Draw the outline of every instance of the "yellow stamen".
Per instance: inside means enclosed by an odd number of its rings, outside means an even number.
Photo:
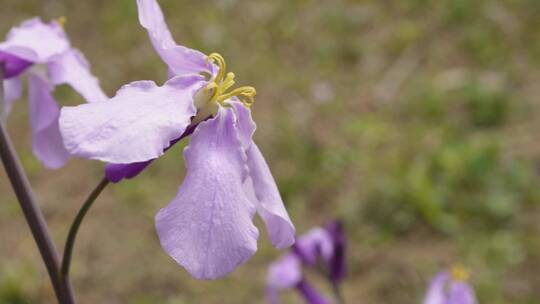
[[[256,95],[256,91],[254,87],[246,86],[242,87],[240,87],[235,89],[228,93],[222,95],[218,97],[217,101],[222,102],[229,98],[236,96],[237,97],[243,101],[246,106],[250,106],[254,101],[254,96]],[[248,103],[244,102],[246,98],[250,101]]]
[[[464,266],[460,264],[456,264],[451,267],[451,275],[454,280],[459,281],[467,281],[469,277],[470,276],[468,271]]]
[[[219,53],[211,53],[207,58],[207,62],[213,62],[220,68],[214,80],[207,85],[205,89],[205,93],[212,91],[212,94],[209,96],[210,100],[218,103],[224,107],[226,100],[233,97],[237,97],[245,106],[250,107],[254,102],[254,97],[256,94],[255,88],[248,86],[239,87],[227,93],[227,92],[235,83],[235,74],[231,72],[226,73],[226,64],[224,59]]]
[[[235,79],[235,74],[231,72],[230,72],[228,73],[227,73],[226,77],[223,82],[222,87],[223,92],[227,91],[227,90],[235,84],[234,77]]]
[[[56,19],[56,20],[59,24],[60,26],[64,28],[67,21],[67,18],[64,16],[62,16]]]
[[[226,63],[223,57],[218,53],[211,53],[207,58],[207,62],[213,61],[219,68],[219,70],[215,80],[216,83],[219,83],[223,81],[225,75],[226,67]]]

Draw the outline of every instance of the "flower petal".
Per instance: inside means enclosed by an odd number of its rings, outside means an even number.
[[[461,281],[453,281],[449,287],[448,298],[446,304],[475,304],[477,303],[474,291],[470,285],[465,282]]]
[[[267,278],[267,294],[268,302],[274,304],[279,303],[278,296],[279,291],[283,289],[294,288],[302,279],[301,263],[297,256],[290,254],[286,254],[277,261],[272,263],[269,268],[269,272]]]
[[[111,182],[115,183],[119,182],[124,179],[130,179],[135,177],[147,168],[146,167],[152,163],[154,159],[146,161],[134,163],[124,164],[107,164],[105,168],[105,175],[107,179]],[[192,124],[187,127],[183,134],[179,137],[170,142],[170,146],[163,150],[166,151],[175,144],[193,133],[197,126],[197,124]]]
[[[69,155],[65,148],[60,134],[58,122],[59,112],[59,108],[57,103],[53,98],[51,94],[51,87],[45,80],[36,74],[29,73],[29,113],[32,130],[32,135],[33,151],[36,157],[48,168],[53,169],[57,169],[63,166],[69,160]]]
[[[46,63],[54,56],[59,55],[66,51],[70,48],[70,44],[63,29],[58,22],[54,21],[48,24],[44,23],[38,18],[34,18],[24,22],[18,27],[12,28],[8,34],[6,41],[0,43],[0,51],[6,53],[13,55],[23,60],[35,63]]]
[[[3,65],[4,71],[4,78],[8,79],[12,77],[18,76],[25,70],[33,64],[32,62],[22,59],[11,54],[0,51],[0,64]]]
[[[162,246],[171,257],[197,279],[213,279],[226,275],[252,256],[257,248],[258,229],[251,223],[255,208],[244,195],[241,176],[245,168],[245,155],[240,148],[234,124],[234,115],[231,109],[220,108],[216,118],[201,123],[193,135],[191,142],[184,152],[187,168],[187,174],[176,196],[171,203],[159,211],[156,217],[156,227]]]
[[[7,118],[11,110],[13,102],[20,98],[22,94],[22,82],[20,77],[14,77],[9,79],[5,79],[3,82],[4,95],[3,104],[0,104],[0,120],[5,121]]]
[[[124,86],[118,91],[116,96],[107,101],[80,105],[75,107],[64,107],[61,112],[60,121],[60,126],[64,141],[69,152],[74,155],[85,158],[94,159],[115,163],[130,163],[141,162],[159,157],[171,141],[183,133],[195,111],[193,99],[197,91],[206,84],[203,76],[177,76],[160,87],[151,81],[138,81]]]
[[[247,155],[247,163],[249,170],[249,177],[245,182],[245,188],[248,195],[257,207],[257,211],[264,221],[271,240],[274,246],[281,249],[291,246],[295,240],[295,228],[286,210],[278,189],[267,164],[262,154],[257,146],[251,139],[256,127],[251,115],[250,110],[241,103],[235,102],[232,103],[236,113],[237,119],[237,126],[240,139]]]
[[[313,229],[312,229],[307,233],[301,236],[296,242],[294,246],[294,251],[302,260],[304,262],[309,265],[315,265],[320,257],[322,257],[324,262],[329,263],[331,259],[334,252],[333,242],[329,233],[324,229],[318,227]]]
[[[98,79],[91,74],[89,65],[83,54],[76,49],[71,49],[70,51],[66,52],[61,55],[54,58],[48,65],[50,79],[53,84],[57,85],[67,83],[83,96],[87,102],[94,102],[103,101],[109,98],[104,93],[99,85]]]
[[[447,272],[440,272],[434,277],[430,283],[427,291],[425,296],[423,300],[423,304],[446,304],[445,286],[449,279],[449,276]]]
[[[177,75],[191,74],[193,73],[197,74],[201,72],[207,72],[212,75],[215,73],[215,66],[207,62],[207,56],[199,51],[187,48],[176,44],[165,22],[163,13],[159,5],[156,0],[137,0],[139,16],[139,20],[142,26],[147,30],[152,43],[155,49],[163,60],[169,67],[170,71]]]
[[[274,246],[281,249],[291,246],[295,241],[295,228],[286,210],[274,180],[266,163],[258,147],[253,143],[247,153],[248,158],[247,162],[251,179],[254,194],[257,199],[257,211],[262,218],[266,225],[269,236]]]
[[[333,244],[333,252],[332,257],[329,263],[329,275],[332,282],[336,284],[340,282],[345,278],[347,270],[346,267],[346,237],[343,230],[343,226],[341,222],[337,221],[333,221],[325,226],[326,231],[328,232],[331,237]]]
[[[245,106],[235,98],[228,101],[232,104],[236,114],[237,120],[237,126],[239,137],[243,147],[246,152],[250,148],[253,142],[252,138],[254,133],[256,129],[256,125],[252,117],[250,109]]]

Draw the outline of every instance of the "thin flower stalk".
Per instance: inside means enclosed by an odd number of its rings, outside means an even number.
[[[11,183],[20,205],[26,220],[29,226],[47,270],[56,296],[60,303],[72,304],[74,301],[69,282],[66,282],[65,288],[61,285],[59,274],[59,258],[43,215],[38,206],[26,174],[16,153],[3,122],[0,122],[0,155],[7,175]],[[4,68],[0,65],[0,84],[4,79]],[[4,98],[3,86],[0,85],[0,99]]]
[[[65,288],[69,288],[69,273],[72,257],[73,250],[78,230],[85,216],[90,208],[99,196],[109,183],[109,179],[103,178],[86,200],[77,214],[71,226],[66,240],[60,273],[61,280]]]

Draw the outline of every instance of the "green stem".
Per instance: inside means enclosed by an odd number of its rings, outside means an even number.
[[[60,276],[65,288],[69,282],[69,273],[72,257],[73,250],[78,230],[85,216],[95,201],[101,193],[106,187],[109,183],[109,180],[107,178],[103,178],[93,191],[91,193],[81,207],[74,220],[70,228],[66,241],[64,249],[64,253],[62,261]]]

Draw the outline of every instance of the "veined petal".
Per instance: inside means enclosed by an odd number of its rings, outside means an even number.
[[[237,127],[240,140],[245,151],[249,150],[253,142],[252,138],[254,133],[256,129],[256,125],[252,117],[250,109],[245,106],[239,101],[235,97],[229,101],[233,106],[237,119]]]
[[[38,18],[34,18],[24,22],[18,27],[12,28],[8,34],[6,41],[0,43],[0,51],[6,53],[10,54],[27,61],[35,63],[46,63],[51,57],[62,54],[70,48],[70,44],[63,29],[58,22],[54,21],[47,24],[43,22]]]
[[[104,93],[99,85],[98,79],[91,74],[89,64],[82,53],[76,49],[72,49],[56,57],[48,64],[49,76],[52,83],[56,85],[67,83],[83,96],[87,102],[94,102],[103,101],[109,98]]]
[[[22,93],[22,82],[20,77],[15,77],[3,80],[4,98],[4,103],[0,105],[0,120],[6,120],[11,110],[13,102],[21,97]]]
[[[249,176],[245,181],[245,188],[248,195],[256,206],[259,214],[265,223],[270,239],[275,247],[282,249],[292,245],[295,240],[295,228],[286,210],[278,189],[267,164],[262,154],[257,146],[251,139],[256,127],[249,109],[240,103],[233,103],[237,118],[237,126],[240,139],[247,155],[247,163],[249,170]]]
[[[292,254],[286,254],[277,261],[271,264],[269,268],[269,272],[267,278],[267,298],[269,303],[274,304],[279,303],[278,299],[279,295],[278,296],[279,291],[283,289],[294,288],[302,279],[301,262],[298,257]]]
[[[51,94],[51,87],[45,80],[36,74],[29,73],[29,113],[32,131],[32,137],[33,151],[37,158],[47,167],[51,169],[56,169],[61,167],[69,160],[69,155],[65,148],[60,134],[58,122],[59,110],[58,104],[53,98]]]
[[[113,183],[117,183],[124,179],[130,179],[135,177],[143,171],[148,166],[154,161],[152,159],[147,161],[134,163],[124,164],[107,164],[105,171],[105,175],[108,180]],[[163,151],[166,151],[175,144],[193,133],[197,126],[197,124],[192,124],[186,128],[183,134],[179,137],[170,142],[170,146]]]
[[[72,154],[80,157],[122,164],[140,162],[156,158],[162,155],[172,140],[181,135],[189,124],[196,111],[192,101],[196,92],[206,84],[202,76],[191,75],[175,77],[160,87],[151,81],[138,81],[124,86],[118,91],[116,96],[107,101],[80,105],[75,107],[64,107],[61,112],[60,121],[60,127],[67,150]]]
[[[197,74],[201,72],[207,72],[212,75],[215,73],[216,67],[212,64],[208,63],[206,59],[206,55],[198,51],[176,44],[165,21],[163,13],[159,5],[156,0],[137,0],[138,11],[139,15],[139,20],[142,26],[147,30],[152,43],[155,49],[162,59],[169,67],[170,71],[177,75],[192,74]]]
[[[449,279],[449,274],[446,272],[441,272],[434,277],[430,283],[427,291],[422,304],[446,304],[445,286]]]
[[[193,135],[190,143],[184,152],[187,169],[187,174],[176,196],[171,203],[159,211],[156,217],[156,227],[162,246],[169,255],[196,279],[213,279],[224,276],[249,259],[257,249],[258,229],[251,223],[255,208],[244,195],[241,176],[245,168],[245,155],[240,147],[234,124],[234,115],[231,109],[220,108],[216,117],[200,123]]]

